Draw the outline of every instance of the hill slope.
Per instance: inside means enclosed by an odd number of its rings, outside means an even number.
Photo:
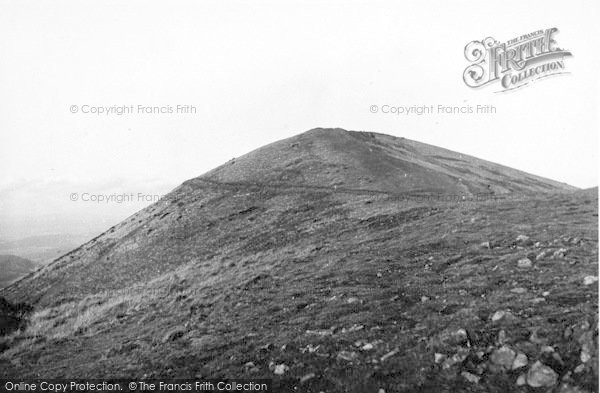
[[[183,184],[163,200],[143,210],[40,271],[0,291],[9,301],[35,304],[27,329],[4,340],[7,350],[0,356],[1,376],[90,377],[126,376],[145,377],[274,377],[277,391],[372,391],[376,386],[391,391],[517,391],[516,380],[523,371],[536,379],[537,359],[570,384],[597,391],[597,285],[586,285],[598,272],[597,191],[573,191],[567,186],[433,147],[381,135],[318,130],[267,146]],[[498,350],[527,354],[528,364],[514,372],[498,361]],[[449,201],[443,195],[456,193],[467,198]],[[402,198],[402,194],[429,194],[428,198]],[[481,191],[495,195],[482,199],[469,198]],[[283,375],[275,375],[273,365],[282,365]],[[546,349],[551,344],[560,362]]]
[[[437,197],[443,194],[450,201],[473,196],[489,198],[508,196],[520,198],[545,192],[567,192],[576,188],[481,160],[428,145],[380,134],[352,132],[336,129],[315,129],[291,138],[265,146],[185,183],[159,202],[147,208],[58,260],[32,277],[8,290],[6,295],[22,301],[46,304],[68,291],[72,297],[103,290],[124,288],[134,282],[143,282],[196,259],[204,259],[223,253],[222,246],[209,238],[220,229],[230,233],[238,228],[231,228],[221,220],[234,221],[232,215],[264,212],[273,209],[280,210],[288,207],[290,194],[330,193],[335,192],[344,195],[378,195],[383,198],[409,196]],[[282,196],[269,205],[246,202],[240,208],[240,194],[247,190],[259,196],[263,193]],[[278,223],[266,221],[256,225],[269,229]]]

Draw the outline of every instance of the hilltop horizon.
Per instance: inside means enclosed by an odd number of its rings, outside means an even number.
[[[0,242],[25,242],[30,241],[30,245],[25,247],[22,256],[31,257],[41,260],[55,252],[51,249],[43,253],[34,250],[38,247],[36,238],[45,237],[79,238],[85,237],[90,238],[153,203],[141,198],[137,198],[138,194],[155,200],[169,193],[181,183],[199,177],[220,167],[219,163],[215,168],[211,168],[187,178],[173,179],[118,179],[93,182],[88,179],[84,182],[80,182],[75,179],[68,181],[60,180],[54,185],[51,180],[44,181],[42,185],[38,182],[26,183],[11,186],[10,190],[0,191],[0,202],[12,207],[10,213],[4,212],[0,218],[4,225],[0,229]],[[121,203],[97,203],[69,200],[69,195],[74,192],[80,196],[85,192],[92,195],[116,196],[133,193],[134,197]],[[431,146],[448,152],[452,150],[413,140],[372,131],[349,131],[365,135],[381,135],[391,139],[396,138],[424,147]],[[328,128],[318,127],[290,137],[271,142],[257,149],[318,130],[344,130],[340,128]],[[26,202],[31,205],[23,213],[16,205],[22,202]],[[14,253],[14,248],[7,248],[7,252]],[[568,184],[553,180],[554,183]],[[64,244],[56,249],[64,249]],[[250,153],[246,152],[235,159]],[[537,175],[532,175],[536,178],[544,178]],[[463,154],[469,158],[475,156]],[[499,167],[506,168],[505,164]]]
[[[164,195],[155,202],[126,216],[125,220],[170,200],[174,203],[192,189],[208,185],[235,186],[239,185],[280,188],[285,187],[299,190],[307,188],[313,191],[344,192],[394,196],[426,196],[445,194],[447,201],[459,201],[463,198],[490,198],[511,196],[519,198],[542,192],[573,191],[578,189],[567,184],[533,175],[461,153],[400,137],[366,131],[349,131],[339,128],[323,128],[319,126],[291,137],[273,142],[235,158],[200,175],[187,180]],[[49,239],[56,244],[55,248],[45,246],[36,254],[47,258],[37,263],[42,267],[76,248],[73,239],[83,240],[84,236],[77,236],[61,234],[27,237],[20,241],[0,242],[0,249],[6,244],[7,250],[20,256],[31,256],[31,249],[36,250]],[[87,228],[85,238],[94,240],[106,234],[108,226],[104,226],[92,236]],[[115,224],[111,228],[122,225],[123,221]],[[20,243],[21,248],[12,245]],[[72,249],[65,249],[68,244]]]

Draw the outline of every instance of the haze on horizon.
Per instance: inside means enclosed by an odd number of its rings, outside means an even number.
[[[114,1],[92,4],[64,1],[52,4],[4,1],[0,25],[0,239],[55,233],[95,234],[116,223],[182,183],[255,148],[318,127],[339,127],[350,130],[379,132],[439,146],[583,188],[598,186],[598,51],[594,50],[599,6],[595,3],[582,8],[556,1],[538,1],[537,14],[518,13],[519,2],[504,2],[490,19],[488,8],[476,1],[463,2],[460,7],[440,0],[430,4],[411,3],[410,12],[391,1],[368,7],[362,2],[259,2],[249,6],[240,1],[166,4],[154,1],[121,3]],[[509,94],[493,94],[494,88],[473,90],[463,84],[462,73],[467,64],[462,52],[466,43],[491,36],[501,41],[549,27],[558,27],[557,43],[575,55],[566,60],[568,75],[547,79]],[[370,105],[494,105],[497,114],[400,116],[369,112]],[[81,114],[85,107],[171,107],[174,113]],[[136,194],[130,203],[96,203],[70,199],[71,194]],[[178,108],[196,107],[194,112],[177,113]]]

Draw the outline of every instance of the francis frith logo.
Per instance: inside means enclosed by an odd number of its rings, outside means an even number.
[[[558,28],[550,28],[545,30],[540,30],[514,38],[503,43],[498,42],[493,38],[489,37],[480,41],[472,41],[465,46],[464,53],[465,57],[471,64],[464,70],[463,77],[465,84],[472,88],[478,88],[498,82],[502,88],[498,91],[506,91],[523,87],[536,80],[554,75],[565,74],[565,58],[572,56],[570,52],[558,46],[555,37],[558,32]]]

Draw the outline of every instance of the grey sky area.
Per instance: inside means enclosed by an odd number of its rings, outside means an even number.
[[[1,1],[0,21],[0,240],[54,233],[98,233],[131,214],[183,182],[262,145],[321,126],[381,132],[447,148],[583,188],[597,186],[598,166],[598,2],[531,1],[527,2],[436,1],[384,2],[350,1],[156,2]],[[567,74],[539,80],[513,92],[497,93],[498,87],[468,88],[461,77],[467,64],[463,51],[466,43],[491,36],[500,41],[557,26],[556,43],[574,55],[565,60]],[[492,106],[496,113],[457,113],[393,114],[383,108],[420,106],[449,107]],[[93,202],[93,195],[134,194],[130,201]]]

